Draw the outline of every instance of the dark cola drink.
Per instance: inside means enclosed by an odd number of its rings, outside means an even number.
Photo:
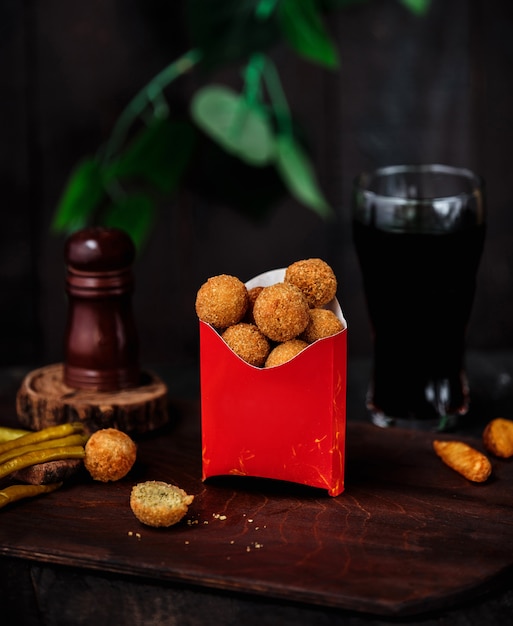
[[[457,188],[452,186],[445,192],[427,191],[416,183],[405,184],[401,196],[396,183],[392,193],[374,183],[379,191],[362,198],[361,182],[354,199],[353,238],[361,269],[373,338],[373,374],[368,393],[367,404],[375,423],[384,427],[395,424],[430,429],[449,429],[468,408],[469,395],[464,362],[466,334],[475,293],[476,277],[485,237],[484,207],[481,189],[471,173],[463,170],[465,180],[457,201],[452,201]],[[442,168],[441,177],[455,175],[454,168]],[[416,197],[422,190],[422,202]]]
[[[374,345],[374,373],[369,401],[372,411],[399,419],[424,419],[429,421],[465,413],[468,405],[468,393],[464,368],[465,337],[475,291],[475,278],[485,235],[484,225],[445,235],[422,234],[398,235],[353,222],[354,241],[362,270],[370,320],[372,325]]]

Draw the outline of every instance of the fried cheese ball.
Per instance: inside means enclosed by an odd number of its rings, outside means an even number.
[[[226,329],[222,335],[223,339],[227,344],[238,356],[251,365],[258,367],[263,366],[271,348],[269,340],[263,334],[256,325],[242,322]]]
[[[320,308],[315,308],[310,310],[310,321],[304,332],[300,336],[300,338],[308,343],[312,343],[319,339],[322,339],[331,336],[344,329],[344,325],[331,310]]]
[[[324,260],[317,258],[311,258],[309,259],[297,261],[288,266],[285,273],[284,281],[294,285],[300,289],[304,294],[311,308],[320,307],[328,303],[335,297],[337,289],[337,281],[334,273],[331,267]]]
[[[495,418],[488,423],[483,432],[483,442],[486,449],[497,457],[505,458],[509,458],[513,456],[513,421],[505,418]]]
[[[247,311],[249,299],[246,287],[239,279],[233,276],[222,274],[210,278],[198,289],[195,306],[196,312],[199,319],[219,329],[226,328],[241,321]]]
[[[262,333],[272,340],[278,342],[283,342],[296,337],[304,331],[310,319],[308,302],[302,292],[292,284],[286,283],[277,283],[264,288],[258,296],[254,304],[253,313],[256,324]]]
[[[103,482],[116,481],[126,476],[136,461],[136,444],[127,434],[114,428],[105,428],[92,433],[85,445],[84,465],[94,480]]]
[[[276,346],[270,353],[265,362],[265,367],[267,368],[282,365],[293,358],[309,345],[309,344],[302,340],[298,339],[291,339]]]
[[[142,523],[154,527],[168,527],[180,521],[186,515],[189,505],[194,501],[194,495],[188,495],[182,488],[160,481],[147,481],[133,486],[130,497],[130,506],[135,516]]]

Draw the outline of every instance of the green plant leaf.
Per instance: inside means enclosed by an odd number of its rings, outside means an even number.
[[[104,196],[104,189],[99,161],[93,158],[86,158],[80,162],[71,174],[57,206],[52,223],[52,229],[58,232],[73,231],[84,227],[93,216]]]
[[[278,12],[283,33],[289,43],[297,53],[307,59],[332,69],[338,67],[338,56],[337,51],[324,25],[315,0],[282,0],[279,6]]]
[[[280,30],[275,9],[264,19],[260,18],[257,10],[262,0],[187,0],[187,23],[190,37],[193,47],[199,48],[202,52],[201,66],[209,72],[226,64],[242,61],[254,52],[266,50],[279,40]]]
[[[163,92],[172,82],[185,73],[190,71],[199,61],[201,54],[199,50],[191,50],[169,64],[152,78],[132,99],[124,109],[117,120],[107,142],[102,151],[104,161],[110,162],[121,150],[122,146],[126,144],[129,133],[138,119],[143,119],[150,105],[153,107],[154,115],[157,119],[155,111],[162,108],[167,112],[167,106]],[[160,118],[165,117],[161,114]]]
[[[230,153],[253,165],[260,166],[267,164],[273,159],[275,151],[275,140],[273,130],[269,120],[257,105],[248,103],[244,98],[232,90],[222,86],[208,86],[197,92],[191,104],[191,115],[196,124],[207,134]]]
[[[403,5],[413,13],[417,15],[422,16],[426,14],[430,6],[431,0],[399,0]]]
[[[317,212],[323,218],[333,217],[332,210],[319,187],[313,166],[308,156],[297,142],[290,136],[282,135],[277,138],[277,157],[276,166],[291,194],[301,203]]]
[[[106,168],[105,176],[106,180],[135,178],[144,179],[162,192],[169,194],[177,188],[194,150],[196,136],[194,128],[186,122],[173,122],[167,118],[154,118],[150,125],[142,129],[132,142],[116,161]]]
[[[153,226],[155,220],[156,210],[154,201],[148,195],[135,193],[119,199],[116,203],[108,206],[103,213],[101,223],[106,226],[120,228],[130,235],[136,247],[140,249],[146,241],[147,237]]]

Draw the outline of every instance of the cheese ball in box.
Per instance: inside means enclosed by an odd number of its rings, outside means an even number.
[[[283,282],[274,284],[264,288],[257,297],[253,309],[253,314],[256,324],[263,334],[272,340],[278,342],[283,342],[296,337],[304,331],[310,319],[308,302],[302,292],[294,285]]]
[[[317,258],[312,258],[294,262],[286,269],[284,281],[294,285],[300,289],[304,294],[311,308],[319,307],[328,303],[335,297],[337,289],[337,279],[331,267],[324,260]]]
[[[199,319],[219,329],[226,328],[241,321],[247,310],[249,302],[248,292],[244,284],[236,277],[230,275],[222,274],[208,279],[200,288],[197,294],[195,306],[196,312]]]

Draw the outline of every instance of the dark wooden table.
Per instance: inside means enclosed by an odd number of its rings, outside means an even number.
[[[167,427],[138,439],[138,462],[130,474],[117,484],[98,484],[81,475],[60,490],[36,500],[21,502],[0,512],[0,604],[3,624],[242,624],[452,624],[509,623],[513,609],[513,462],[494,460],[494,475],[486,485],[473,485],[443,465],[430,449],[434,434],[391,429],[384,431],[367,424],[363,403],[369,362],[355,359],[348,366],[348,419],[345,493],[333,499],[317,489],[240,477],[201,482],[201,448],[199,432],[199,380],[195,368],[158,371],[169,385],[171,421]],[[513,417],[513,354],[471,354],[468,358],[473,407],[457,435],[480,447],[481,428],[494,416]],[[128,499],[133,482],[149,479],[174,481],[196,497],[185,520],[171,529],[153,529],[140,525],[129,510]],[[0,381],[0,424],[14,423],[14,395],[25,373],[24,369],[2,371]]]

